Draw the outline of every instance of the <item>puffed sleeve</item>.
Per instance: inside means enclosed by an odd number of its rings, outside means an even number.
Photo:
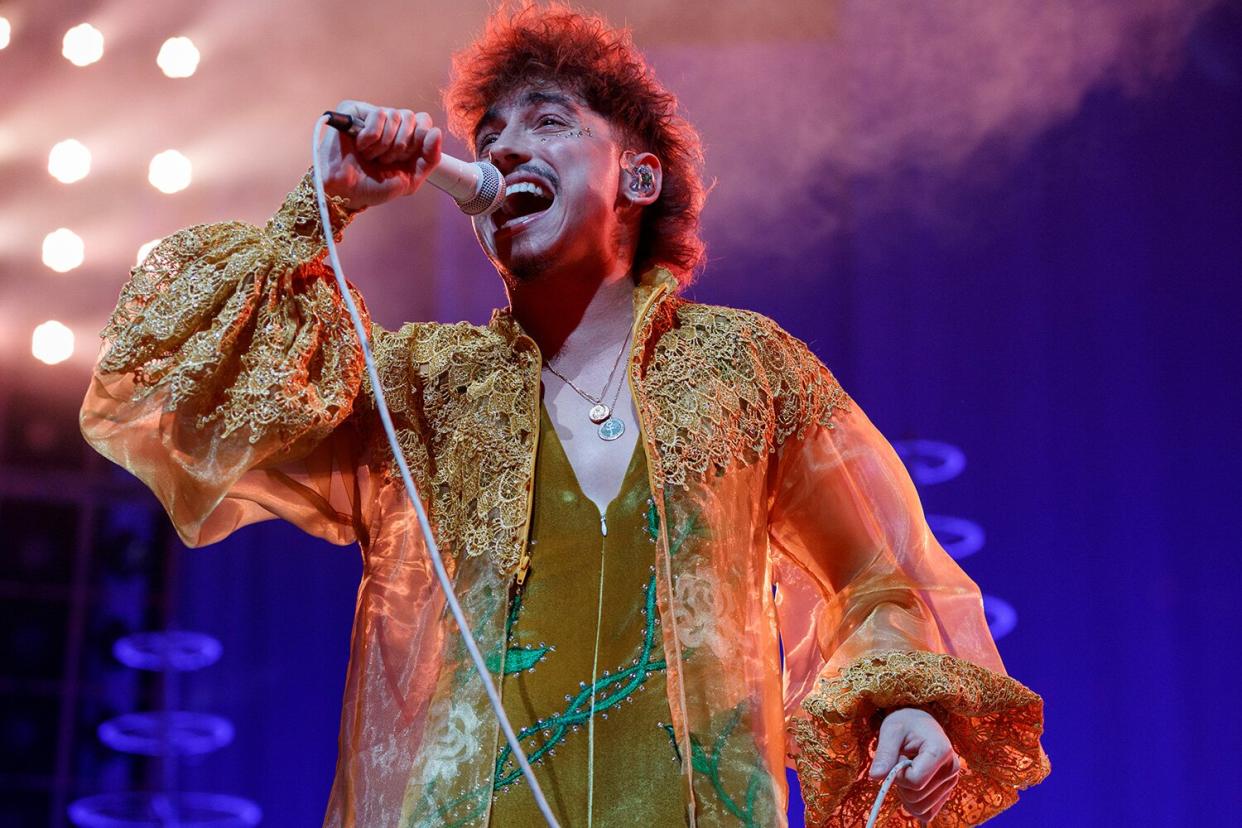
[[[81,431],[94,448],[141,479],[160,499],[182,539],[192,547],[217,541],[242,525],[276,517],[287,519],[308,532],[342,545],[361,539],[371,484],[362,457],[365,440],[352,413],[364,376],[360,346],[330,270],[323,265],[324,241],[309,172],[263,229],[236,221],[191,227],[165,238],[133,272],[102,335],[104,340],[80,414]],[[341,199],[332,199],[328,209],[337,239],[353,215]]]
[[[884,713],[898,707],[920,707],[937,717],[962,761],[962,773],[951,797],[932,824],[937,827],[977,825],[1016,802],[1019,790],[1040,782],[1051,769],[1040,742],[1043,725],[1043,699],[1007,674],[987,627],[979,588],[941,547],[929,529],[914,485],[892,447],[823,365],[792,336],[783,343],[782,370],[794,377],[786,383],[797,402],[785,402],[780,415],[790,422],[790,435],[776,454],[770,492],[770,543],[777,560],[778,610],[785,653],[786,722],[790,754],[798,771],[809,826],[863,826],[881,785],[867,776]],[[877,824],[912,828],[918,824],[891,795]]]

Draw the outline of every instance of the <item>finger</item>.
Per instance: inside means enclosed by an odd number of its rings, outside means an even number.
[[[423,148],[427,133],[431,128],[431,119],[428,113],[424,112],[419,112],[414,115],[415,128],[411,145],[411,154],[416,154],[421,152]]]
[[[885,777],[897,762],[905,735],[904,728],[894,720],[886,719],[881,726],[875,755],[868,775],[875,780]],[[905,774],[909,773],[910,769],[906,768]]]
[[[377,160],[389,151],[394,143],[400,126],[400,116],[397,110],[390,108],[384,108],[385,122],[378,142],[373,149]]]
[[[944,798],[956,785],[960,778],[960,773],[953,773],[946,776],[937,778],[923,790],[917,791],[898,791],[903,802],[912,812],[915,808],[924,809],[929,807],[939,799]]]
[[[382,108],[375,107],[366,112],[362,129],[358,133],[355,140],[359,150],[368,160],[373,159],[387,119],[387,115]]]
[[[900,785],[907,790],[919,790],[925,788],[943,765],[950,765],[953,753],[949,745],[925,744],[914,758],[914,764],[906,769],[899,781]]]
[[[907,811],[913,816],[927,823],[935,818],[951,796],[954,786],[950,786],[938,796],[924,804],[912,805],[903,803]]]
[[[440,163],[442,147],[442,131],[437,127],[433,127],[428,132],[423,141],[421,153],[415,164],[415,176],[420,180]]]
[[[376,160],[381,164],[389,164],[404,157],[410,151],[407,143],[414,132],[410,127],[410,123],[406,119],[406,113],[404,109],[396,109],[392,112],[389,127],[384,130],[386,142],[384,150]],[[392,138],[388,140],[388,134],[391,130]]]
[[[394,136],[391,145],[378,159],[381,163],[389,164],[403,160],[410,156],[410,143],[414,133],[413,115],[407,110],[397,110],[394,116],[396,127]]]

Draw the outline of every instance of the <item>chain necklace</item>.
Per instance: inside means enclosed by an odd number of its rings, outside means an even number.
[[[630,337],[628,333],[617,355],[604,387],[598,397],[586,393],[571,380],[559,372],[550,364],[545,364],[545,368],[564,382],[577,394],[592,405],[588,413],[588,417],[592,423],[598,425],[598,436],[605,441],[617,440],[624,432],[625,428],[624,422],[613,415],[613,410],[625,380],[619,383],[611,401],[605,405],[604,400],[615,376],[621,357],[626,351]]]

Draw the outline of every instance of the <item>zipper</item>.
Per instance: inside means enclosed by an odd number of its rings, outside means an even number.
[[[533,507],[535,468],[538,449],[542,435],[539,409],[540,377],[536,373],[534,385],[532,415],[535,426],[527,478],[528,483],[526,516],[525,523],[526,530],[522,550],[520,554],[516,574],[516,584],[519,588],[523,585],[531,562],[530,545],[531,520]],[[536,341],[523,334],[522,339],[528,340],[535,355],[536,366],[542,364],[541,353]]]

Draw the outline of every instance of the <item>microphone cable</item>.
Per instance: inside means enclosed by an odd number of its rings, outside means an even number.
[[[908,757],[901,757],[887,775],[881,786],[866,824],[865,828],[875,828],[876,822],[880,813],[884,799],[896,776],[900,771],[913,764],[913,760]]]
[[[409,499],[414,507],[428,552],[448,605],[461,633],[465,645],[480,676],[504,734],[548,826],[559,828],[524,752],[505,713],[498,693],[465,618],[443,564],[442,558],[404,456],[397,439],[369,343],[359,312],[343,275],[333,236],[324,188],[318,147],[328,116],[322,116],[317,120],[312,139],[313,176],[323,235],[338,288],[350,316],[361,347],[381,421]]]

